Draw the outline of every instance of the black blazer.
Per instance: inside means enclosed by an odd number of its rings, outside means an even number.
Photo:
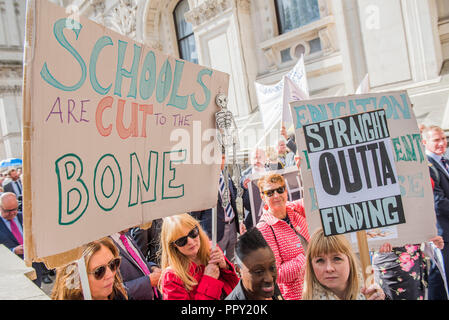
[[[146,260],[160,265],[159,257],[157,253],[160,248],[160,236],[163,219],[161,218],[152,221],[151,227],[145,230],[137,227],[130,230],[129,234],[130,234],[139,247],[139,248],[146,257]]]
[[[438,235],[443,237],[445,243],[449,242],[449,179],[443,168],[432,158],[428,156],[429,166],[432,166],[434,168],[429,168],[431,177],[434,182],[434,188],[433,192],[434,196],[434,204],[436,216],[437,223]]]
[[[123,250],[120,245],[111,238],[114,243],[119,250],[121,258],[120,271],[123,281],[129,297],[129,299],[138,300],[154,300],[154,294],[152,286],[149,277],[143,273],[139,266],[127,251]],[[128,239],[137,250],[137,253],[146,264],[150,271],[152,266],[155,266],[155,264],[147,262],[139,247],[135,241],[129,237],[127,237]]]
[[[20,196],[22,194],[19,194],[15,193],[13,186],[13,182],[15,181],[11,181],[5,185],[3,189],[4,189],[4,192],[11,192],[16,194],[16,196]]]
[[[212,209],[206,209],[206,210],[191,212],[190,214],[200,222],[201,226],[208,235],[211,240],[212,238]],[[218,193],[217,208],[217,243],[222,239],[224,235],[225,221],[225,215],[223,207],[220,193]],[[235,216],[234,222],[236,227],[236,229],[239,234],[239,220],[237,208],[236,204],[237,190],[231,178],[228,176],[230,194],[232,210],[233,208]]]
[[[253,166],[251,164],[249,167],[242,172],[242,175],[240,179],[240,185],[243,190],[242,200],[243,202],[243,206],[246,212],[245,211],[244,223],[247,230],[254,226],[253,225],[251,210],[250,198],[249,193],[249,187],[248,189],[244,188],[243,183],[248,176],[252,174],[252,170]]]

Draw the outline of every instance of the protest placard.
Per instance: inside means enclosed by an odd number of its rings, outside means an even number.
[[[24,164],[25,180],[24,203],[26,254],[27,260],[63,254],[84,244],[127,228],[143,224],[157,218],[212,207],[216,202],[221,156],[215,137],[215,113],[220,109],[214,104],[217,93],[227,94],[229,78],[227,74],[169,56],[105,28],[82,16],[78,17],[69,16],[64,9],[46,1],[30,1],[27,14],[27,36],[25,52],[24,93]]]
[[[396,246],[427,241],[436,234],[435,217],[429,171],[419,131],[412,107],[406,92],[400,91],[301,101],[290,103],[295,124],[298,148],[306,161],[301,161],[301,172],[304,189],[304,201],[310,233],[322,227],[326,235],[351,233],[367,229],[369,246],[374,248],[387,241]],[[354,243],[356,238],[349,236]]]

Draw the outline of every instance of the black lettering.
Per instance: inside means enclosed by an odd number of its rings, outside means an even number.
[[[368,166],[367,158],[366,155],[367,147],[365,146],[358,146],[356,149],[356,151],[360,154],[364,171],[366,184],[368,189],[369,189],[373,186],[371,185],[370,172]]]
[[[342,173],[345,185],[346,191],[349,193],[353,193],[358,191],[362,189],[362,183],[356,156],[355,153],[355,148],[350,148],[352,149],[348,149],[348,153],[352,170],[353,182],[351,182],[345,157],[344,151],[339,151],[338,153],[341,166],[342,170]]]
[[[382,179],[381,175],[378,161],[377,154],[376,150],[378,149],[378,144],[376,143],[374,143],[366,146],[369,151],[371,151],[372,158],[375,170],[377,186],[382,186]]]
[[[385,144],[382,140],[380,143],[379,141],[379,149],[381,161],[383,178],[384,178],[384,185],[388,185],[387,180],[390,179],[391,184],[396,184],[396,180],[390,160],[386,149]]]
[[[340,193],[341,183],[337,163],[335,159],[333,153],[325,152],[320,155],[319,162],[319,169],[323,188],[325,192],[331,195],[336,195]]]

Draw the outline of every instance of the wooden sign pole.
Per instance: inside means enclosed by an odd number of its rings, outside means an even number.
[[[213,207],[212,210],[212,247],[213,249],[216,247],[217,241],[217,211],[216,207]]]
[[[27,1],[27,10],[24,48],[23,71],[23,80],[22,97],[23,101],[22,114],[22,133],[23,181],[23,195],[22,199],[23,207],[24,246],[24,259],[27,266],[31,266],[32,261],[35,256],[32,232],[32,224],[31,179],[31,119],[31,89],[27,82],[30,81],[30,66],[34,49],[34,34],[35,0]]]
[[[365,287],[368,287],[373,284],[373,279],[371,271],[372,270],[371,265],[371,261],[369,253],[368,244],[367,238],[365,229],[361,231],[356,232],[358,244],[360,259],[363,275]]]

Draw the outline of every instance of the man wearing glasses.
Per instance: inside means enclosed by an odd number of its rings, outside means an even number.
[[[0,244],[4,245],[22,259],[23,259],[24,250],[23,243],[23,229],[22,225],[23,221],[22,213],[18,209],[18,203],[16,195],[11,192],[5,192],[0,197],[0,208],[1,212],[0,223]],[[40,287],[45,266],[41,263],[32,263],[32,267],[36,270],[37,278],[33,282]]]

